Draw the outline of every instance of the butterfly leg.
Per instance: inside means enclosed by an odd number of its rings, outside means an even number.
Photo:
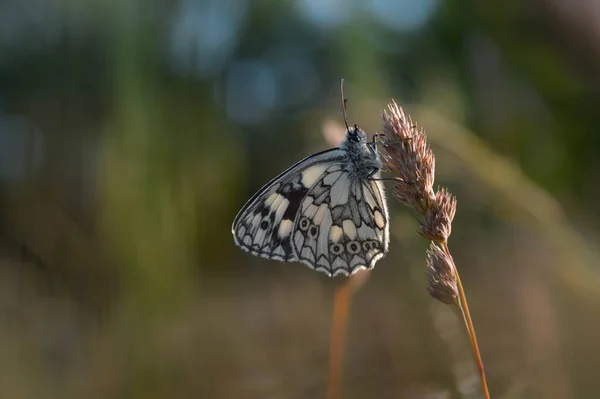
[[[367,178],[368,180],[379,181],[388,181],[401,182],[407,184],[415,184],[415,182],[411,181],[403,180],[399,178],[395,177],[372,177],[376,174],[382,170],[380,169],[375,168],[370,174]]]
[[[373,141],[366,144],[372,149],[370,150],[376,151],[377,149],[377,144],[382,144],[380,145],[387,146],[402,143],[408,142],[408,141],[412,140],[412,136],[405,139],[403,139],[387,142],[383,141],[379,142],[376,141],[376,137],[385,137],[385,135],[383,134],[375,134],[373,137]]]
[[[382,133],[375,133],[374,135],[373,133],[372,141],[369,143],[366,144],[374,148],[376,148],[377,144],[386,144],[385,141],[382,140],[378,142],[377,139],[380,138],[385,138],[386,136],[386,134]]]
[[[384,177],[376,178],[370,177],[372,178],[368,178],[368,180],[379,181],[392,181],[400,183],[404,183],[410,185],[412,185],[416,183],[413,181],[404,180],[399,178],[393,177]]]
[[[389,142],[384,142],[380,143],[384,146],[387,146],[395,144],[404,143],[409,141],[412,140],[412,137],[407,137],[409,138],[397,140]]]
[[[377,143],[378,145],[377,138],[380,137],[385,137],[385,134],[382,134],[376,133],[373,135],[372,142],[367,142],[367,146],[370,148],[373,153],[377,152]]]
[[[372,142],[366,144],[369,146],[373,149],[376,149],[377,144],[381,144],[385,146],[394,144],[403,143],[412,139],[412,137],[407,137],[409,138],[388,142],[382,141],[378,143],[377,140],[378,137],[385,137],[387,136],[383,133],[375,133],[372,138]],[[410,127],[411,130],[417,128],[417,124]]]
[[[386,146],[400,143],[404,143],[410,140],[412,140],[412,137],[406,137],[408,138],[387,142],[382,142],[381,144],[384,146]],[[414,125],[410,127],[410,130],[416,129],[418,125]],[[385,136],[384,134],[380,134],[379,136]]]

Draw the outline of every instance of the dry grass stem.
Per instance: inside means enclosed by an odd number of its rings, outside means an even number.
[[[435,175],[435,157],[428,144],[425,132],[417,127],[396,103],[392,102],[388,106],[388,112],[383,112],[383,130],[386,140],[383,146],[386,152],[383,157],[387,167],[395,176],[394,196],[402,203],[410,207],[421,217],[421,235],[432,242],[427,254],[428,292],[435,298],[444,303],[457,306],[461,311],[478,369],[485,398],[490,398],[480,353],[473,324],[464,291],[458,271],[448,248],[447,242],[451,233],[451,224],[455,215],[457,202],[445,187],[434,193],[433,186]]]
[[[341,383],[343,367],[343,360],[349,316],[349,311],[354,293],[360,289],[370,276],[370,271],[364,270],[351,276],[335,289],[334,304],[330,340],[330,355],[329,374],[326,399],[336,399],[340,398],[341,392]]]

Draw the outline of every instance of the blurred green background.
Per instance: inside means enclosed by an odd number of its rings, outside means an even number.
[[[340,78],[345,78],[349,120],[372,133],[380,130],[380,114],[393,97],[427,132],[437,158],[437,181],[459,198],[450,245],[467,291],[493,398],[600,398],[600,293],[598,235],[600,228],[600,7],[586,0],[351,0],[212,0],[145,1],[3,0],[0,9],[0,398],[322,398],[325,391],[333,293],[343,278],[330,279],[299,264],[284,264],[253,257],[234,247],[230,231],[233,218],[246,199],[271,178],[302,157],[334,145],[343,128],[339,89]],[[418,221],[390,195],[391,249],[353,300],[344,368],[343,398],[481,398],[476,371],[459,314],[427,296],[424,255],[427,242],[418,235]]]

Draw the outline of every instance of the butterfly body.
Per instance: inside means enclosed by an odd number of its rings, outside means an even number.
[[[359,270],[373,268],[376,262],[387,253],[389,236],[388,227],[388,213],[382,185],[378,180],[381,163],[377,151],[367,143],[367,136],[356,126],[347,130],[346,137],[339,147],[310,156],[297,163],[271,181],[249,200],[235,218],[232,229],[236,245],[255,255],[287,262],[298,261],[331,276],[339,274],[350,275]]]

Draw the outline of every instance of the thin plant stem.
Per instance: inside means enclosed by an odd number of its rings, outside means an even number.
[[[484,368],[477,340],[474,326],[471,318],[467,300],[461,280],[457,269],[452,260],[452,266],[453,264],[459,295],[459,299],[458,304],[461,311],[470,342],[477,366],[485,399],[490,399],[490,396],[485,375]],[[442,245],[444,251],[449,258],[452,259],[446,241]]]
[[[343,360],[346,343],[350,305],[354,295],[366,282],[370,276],[370,272],[366,270],[362,270],[352,275],[336,288],[334,296],[334,304],[330,340],[330,353],[329,376],[327,387],[327,399],[339,399],[341,392],[341,382],[343,367]]]
[[[345,346],[350,304],[353,292],[351,288],[351,279],[348,279],[335,289],[334,302],[330,340],[330,352],[329,375],[326,398],[329,399],[339,399],[341,383],[343,357]]]

